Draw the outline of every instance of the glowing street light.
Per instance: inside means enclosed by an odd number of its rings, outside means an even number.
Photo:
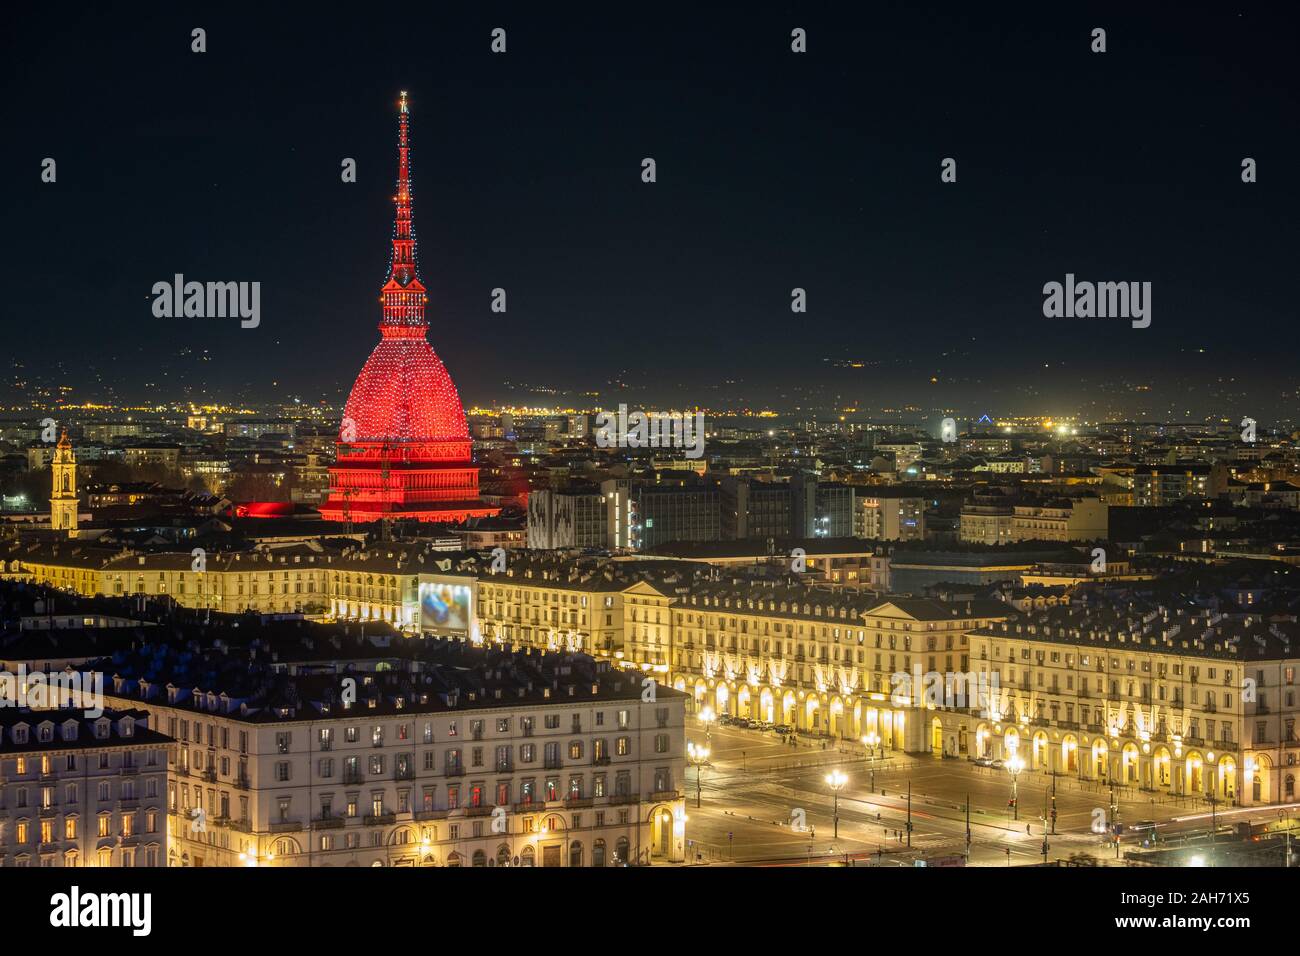
[[[706,736],[706,746],[711,743],[711,725],[718,718],[712,708],[706,705],[701,711],[699,715],[699,719],[705,728]]]
[[[826,775],[825,782],[833,793],[834,801],[833,818],[834,822],[834,838],[838,840],[838,793],[846,785],[848,780],[847,775],[838,769],[836,769]]]
[[[688,762],[696,768],[697,774],[697,807],[701,807],[702,791],[702,768],[708,761],[710,750],[708,746],[702,746],[688,741],[687,749]]]
[[[1006,762],[1006,768],[1013,778],[1013,791],[1012,802],[1014,819],[1018,821],[1018,775],[1023,770],[1025,765],[1023,760],[1017,753],[1013,753],[1012,757]]]
[[[862,742],[868,749],[870,777],[870,789],[873,794],[875,789],[874,776],[875,771],[874,766],[876,758],[876,751],[881,747],[882,741],[881,737],[875,731],[871,731],[862,738]],[[883,750],[879,751],[883,756]]]

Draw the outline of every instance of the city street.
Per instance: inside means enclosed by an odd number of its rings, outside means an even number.
[[[978,767],[965,758],[942,759],[929,755],[910,756],[886,751],[883,759],[870,760],[864,747],[845,743],[842,751],[817,739],[800,739],[797,748],[783,743],[774,733],[713,725],[710,736],[710,760],[703,773],[702,806],[697,808],[696,770],[687,768],[688,860],[696,863],[770,865],[908,865],[966,854],[966,800],[970,800],[971,865],[1019,865],[1043,862],[1044,819],[1051,813],[1051,778],[1040,773],[1022,772],[1019,778],[1019,820],[1011,812],[1012,778],[1005,769]],[[1089,830],[1097,808],[1109,815],[1110,789],[1096,784],[1058,776],[1056,783],[1057,834],[1049,837],[1048,859],[1053,861],[1083,855],[1102,863],[1115,858],[1114,844]],[[1189,828],[1172,822],[1178,816],[1199,816],[1207,807],[1161,795],[1140,793],[1129,788],[1117,793],[1120,822],[1157,821],[1163,834]],[[834,798],[825,776],[837,768],[848,778],[839,795],[839,837],[835,837]],[[909,780],[913,829],[909,848],[906,833]],[[697,725],[687,737],[702,744],[706,733]]]

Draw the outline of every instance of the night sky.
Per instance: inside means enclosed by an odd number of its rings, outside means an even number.
[[[15,402],[14,377],[73,386],[72,399],[341,400],[374,343],[393,212],[397,91],[409,90],[421,276],[430,290],[430,338],[469,404],[508,400],[531,404],[643,401],[669,404],[960,408],[972,413],[1253,414],[1264,425],[1297,413],[1297,219],[1300,167],[1294,14],[1277,4],[1157,5],[1043,4],[1021,10],[970,5],[794,4],[719,11],[655,3],[616,5],[372,5],[179,9],[175,6],[10,13],[3,58],[3,347],[0,351],[0,401]],[[1153,325],[1136,331],[1123,319],[1044,319],[1042,285],[1070,273],[1096,281],[1151,281]],[[244,331],[236,319],[155,319],[150,289],[179,271],[189,279],[262,282],[261,327]],[[808,314],[790,313],[790,289],[807,289]],[[958,183],[940,183],[942,158],[958,160]],[[490,31],[506,28],[508,53],[490,53]],[[790,52],[792,28],[808,30],[808,53]],[[1241,159],[1257,159],[1259,182],[1241,183]],[[340,182],[342,158],[357,159],[358,183]],[[506,288],[508,313],[489,311],[492,288]],[[1107,29],[1107,53],[1090,53],[1091,29]],[[207,53],[191,53],[191,28],[207,29]],[[45,156],[57,159],[57,184],[39,181]],[[640,181],[645,156],[657,160],[658,183]]]

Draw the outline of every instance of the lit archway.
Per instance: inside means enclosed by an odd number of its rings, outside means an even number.
[[[1235,760],[1230,756],[1224,755],[1218,762],[1218,798],[1230,802],[1235,800],[1237,793],[1237,766]]]
[[[819,728],[820,701],[814,696],[810,695],[805,701],[804,714],[805,720],[804,725],[805,729],[811,732],[816,732]]]
[[[792,726],[796,725],[796,719],[797,707],[795,694],[791,691],[787,691],[782,699],[782,723]]]
[[[1105,739],[1099,738],[1093,742],[1091,750],[1093,776],[1098,779],[1106,779],[1109,775],[1108,763],[1109,749]]]
[[[1138,784],[1139,760],[1139,752],[1135,743],[1129,742],[1122,747],[1121,754],[1121,779],[1124,784]]]
[[[833,697],[831,701],[829,710],[830,716],[830,734],[834,737],[840,737],[844,736],[844,706],[842,700],[838,697]]]
[[[1077,773],[1079,769],[1078,752],[1078,739],[1072,734],[1068,734],[1063,740],[1061,746],[1061,765],[1064,771],[1070,773]]]
[[[1020,746],[1020,736],[1018,731],[1014,728],[1007,728],[1003,735],[1003,745],[1005,754],[1008,758],[1018,753]]]
[[[1161,746],[1156,748],[1153,758],[1153,773],[1156,786],[1161,787],[1171,787],[1172,775],[1172,766],[1170,754],[1167,747]]]
[[[1204,792],[1204,768],[1202,756],[1199,751],[1190,751],[1187,755],[1185,762],[1189,793],[1199,794]]]
[[[1032,770],[1050,770],[1050,746],[1046,732],[1038,731],[1031,737],[1031,760],[1030,765]]]

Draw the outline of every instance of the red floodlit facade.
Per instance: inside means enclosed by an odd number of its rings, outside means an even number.
[[[472,462],[471,441],[463,408],[451,377],[427,340],[426,291],[420,280],[412,218],[408,105],[404,92],[400,99],[396,217],[388,276],[382,290],[381,338],[357,377],[345,407],[336,465],[330,468],[330,495],[319,511],[326,520],[366,522],[390,517],[452,523],[500,512],[478,498],[478,469]]]

